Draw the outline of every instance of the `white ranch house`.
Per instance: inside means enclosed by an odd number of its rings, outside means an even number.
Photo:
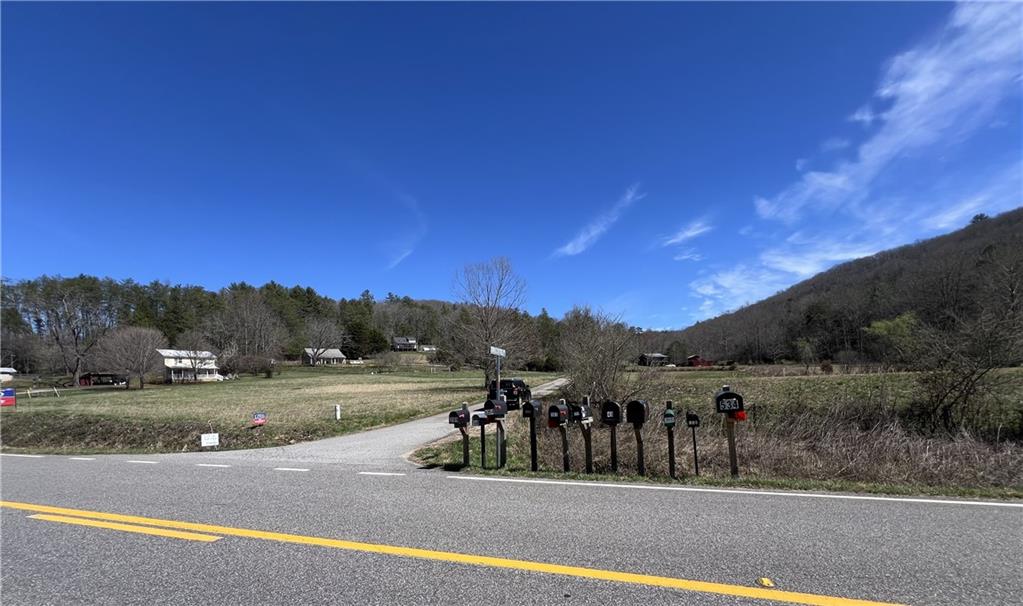
[[[165,373],[165,382],[172,383],[199,381],[219,381],[224,379],[218,372],[217,357],[212,352],[206,351],[178,350],[174,349],[156,349],[163,358]]]
[[[345,355],[337,348],[320,349],[308,348],[304,348],[303,353],[303,363],[307,365],[314,365],[314,357],[315,359],[315,365],[336,365],[345,364],[347,359]],[[315,353],[320,352],[318,356]]]

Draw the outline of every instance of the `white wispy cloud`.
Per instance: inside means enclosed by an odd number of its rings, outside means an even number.
[[[860,123],[867,127],[871,126],[874,122],[874,121],[879,119],[879,116],[873,112],[869,106],[863,106],[857,110],[847,118],[850,121]]]
[[[405,210],[405,216],[398,221],[402,226],[396,236],[392,233],[388,239],[383,242],[383,248],[389,251],[390,259],[386,267],[387,270],[393,269],[413,253],[416,247],[428,231],[428,224],[426,216],[416,198],[410,195],[402,193],[396,193],[397,200]]]
[[[925,209],[919,213],[920,226],[929,231],[944,231],[962,227],[975,215],[982,212],[993,213],[1002,212],[1023,205],[1023,162],[1013,162],[999,170],[980,175],[986,183],[981,189],[959,191],[950,196],[951,202],[940,202],[935,209]],[[918,219],[915,215],[908,218],[912,220]]]
[[[770,248],[761,253],[760,260],[765,267],[793,274],[801,279],[814,275],[838,263],[872,255],[886,247],[882,244],[867,242],[846,242],[823,239],[787,242],[785,246]]]
[[[633,203],[644,198],[645,194],[639,192],[639,184],[631,185],[611,208],[597,217],[588,224],[572,239],[552,253],[553,256],[572,256],[582,253],[599,240]]]
[[[712,230],[714,227],[703,220],[696,220],[682,227],[674,234],[665,238],[662,243],[662,246],[669,246],[679,244],[687,241]]]
[[[695,248],[685,248],[674,255],[673,259],[676,261],[699,261],[703,259],[702,255],[697,252]]]
[[[798,158],[795,162],[795,167],[798,172],[803,172],[808,164],[810,159],[804,158]]]
[[[879,175],[897,161],[927,148],[954,145],[989,123],[998,107],[1011,95],[1019,94],[1023,48],[1020,34],[1023,11],[1018,4],[967,2],[956,6],[947,24],[930,39],[890,60],[874,95],[878,104],[887,107],[881,114],[871,109],[872,104],[865,105],[850,116],[851,120],[878,125],[875,132],[857,148],[855,160],[839,161],[831,171],[811,171],[775,196],[755,198],[755,207],[761,217],[791,221],[798,219],[807,209],[825,211],[857,205],[870,195],[870,189]]]
[[[691,290],[701,301],[698,312],[694,315],[694,319],[699,320],[725,313],[772,295],[790,285],[791,281],[782,274],[765,268],[741,264],[731,268],[715,272],[708,276],[697,279],[690,283]]]

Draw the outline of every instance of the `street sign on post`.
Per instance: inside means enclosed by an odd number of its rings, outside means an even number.
[[[490,354],[495,356],[496,364],[496,390],[495,397],[499,396],[501,392],[501,359],[506,357],[506,350],[492,345],[490,347]]]

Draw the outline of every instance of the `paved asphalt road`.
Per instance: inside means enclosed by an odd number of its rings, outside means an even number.
[[[802,494],[486,478],[422,469],[393,456],[375,467],[367,456],[374,452],[363,436],[350,461],[297,448],[237,453],[146,456],[0,456],[0,576],[0,603],[14,604],[497,604],[769,604],[772,597],[783,603],[851,604],[838,598],[910,604],[1019,604],[1023,595],[1023,504],[967,502],[936,499],[821,498]],[[379,433],[383,454],[411,450],[390,430]],[[774,580],[774,590],[755,585],[759,576]]]

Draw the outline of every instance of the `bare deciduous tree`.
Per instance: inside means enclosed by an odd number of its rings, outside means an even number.
[[[96,360],[108,369],[126,373],[129,377],[125,387],[130,387],[130,376],[137,375],[140,389],[144,389],[144,375],[159,368],[161,357],[156,350],[167,346],[167,338],[157,329],[130,326],[117,329],[101,338],[96,347]]]
[[[623,366],[631,356],[631,349],[636,333],[619,320],[601,312],[595,312],[587,308],[576,307],[567,314],[561,324],[561,347],[562,357],[571,382],[571,389],[578,395],[589,395],[597,401],[608,399],[624,399],[627,395],[620,381],[624,371]]]
[[[222,366],[232,370],[270,373],[279,354],[286,335],[284,325],[265,302],[258,291],[243,289],[224,291],[224,308],[210,319],[204,332],[222,362]]]
[[[177,339],[177,348],[186,354],[185,359],[188,364],[191,371],[191,378],[193,382],[198,380],[198,372],[201,368],[205,368],[209,359],[204,356],[211,350],[211,346],[202,331],[195,329],[190,329],[180,334]]]
[[[531,352],[527,351],[532,341],[528,326],[518,309],[525,302],[525,283],[513,270],[509,261],[501,256],[487,262],[467,265],[455,275],[453,294],[464,306],[452,326],[453,338],[459,351],[467,361],[484,369],[485,385],[496,375],[496,365],[489,353],[490,345],[507,349],[510,364],[514,365],[528,358]]]
[[[307,340],[310,351],[310,363],[315,366],[320,358],[329,348],[341,348],[346,342],[348,337],[346,332],[332,319],[320,317],[309,320],[306,324]]]
[[[100,338],[115,325],[117,303],[113,281],[82,276],[69,279],[44,277],[24,284],[24,304],[28,315],[39,331],[47,334],[60,351],[65,370],[72,375],[72,382],[77,386],[88,357]]]

